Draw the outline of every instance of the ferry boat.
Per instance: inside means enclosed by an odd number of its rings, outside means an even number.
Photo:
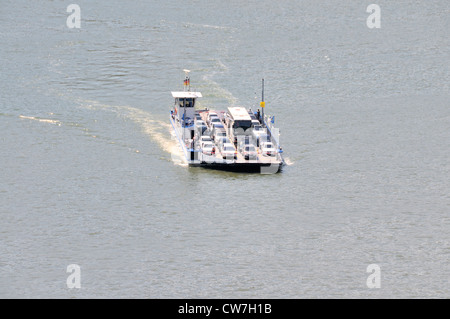
[[[262,82],[262,99],[256,113],[251,108],[247,109],[243,107],[230,107],[226,110],[220,110],[200,109],[196,108],[197,99],[202,97],[201,92],[191,91],[190,84],[189,70],[184,70],[186,76],[184,80],[184,90],[171,92],[175,102],[170,111],[170,121],[188,166],[240,172],[258,172],[264,174],[271,174],[279,172],[284,164],[281,147],[279,141],[279,129],[274,126],[274,116],[268,116],[264,114],[265,105],[264,96],[264,78]]]

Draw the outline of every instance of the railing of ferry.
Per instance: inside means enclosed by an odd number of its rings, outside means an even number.
[[[274,123],[273,123],[275,118],[272,116],[265,115],[263,120],[266,127],[269,135],[273,140],[277,147],[281,146],[280,145],[279,140],[279,129],[275,127]]]

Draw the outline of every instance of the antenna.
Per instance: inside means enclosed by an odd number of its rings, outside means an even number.
[[[263,126],[265,126],[264,123],[265,125],[264,112],[265,105],[264,96],[264,77],[262,80],[262,101],[260,102],[262,118],[262,122]]]
[[[264,77],[262,80],[262,102],[264,102]]]

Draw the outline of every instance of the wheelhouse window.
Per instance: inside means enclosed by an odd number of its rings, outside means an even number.
[[[191,98],[181,98],[180,97],[179,102],[180,107],[185,107],[189,108],[190,107],[194,107],[195,101],[195,99]]]

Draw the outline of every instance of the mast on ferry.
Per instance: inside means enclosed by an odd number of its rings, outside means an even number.
[[[183,71],[185,72],[184,89],[185,93],[187,91],[190,91],[190,80],[189,76],[190,70],[184,69]],[[183,141],[185,141],[185,130],[186,124],[186,99],[183,99],[183,107],[184,111],[183,120],[183,125],[184,129],[183,130]]]
[[[264,77],[262,80],[262,99],[260,103],[262,118],[262,123],[263,127],[265,126],[264,115],[265,102],[264,99]]]
[[[191,71],[186,69],[182,70],[185,72],[184,89],[184,91],[190,91],[190,81],[189,74]]]

